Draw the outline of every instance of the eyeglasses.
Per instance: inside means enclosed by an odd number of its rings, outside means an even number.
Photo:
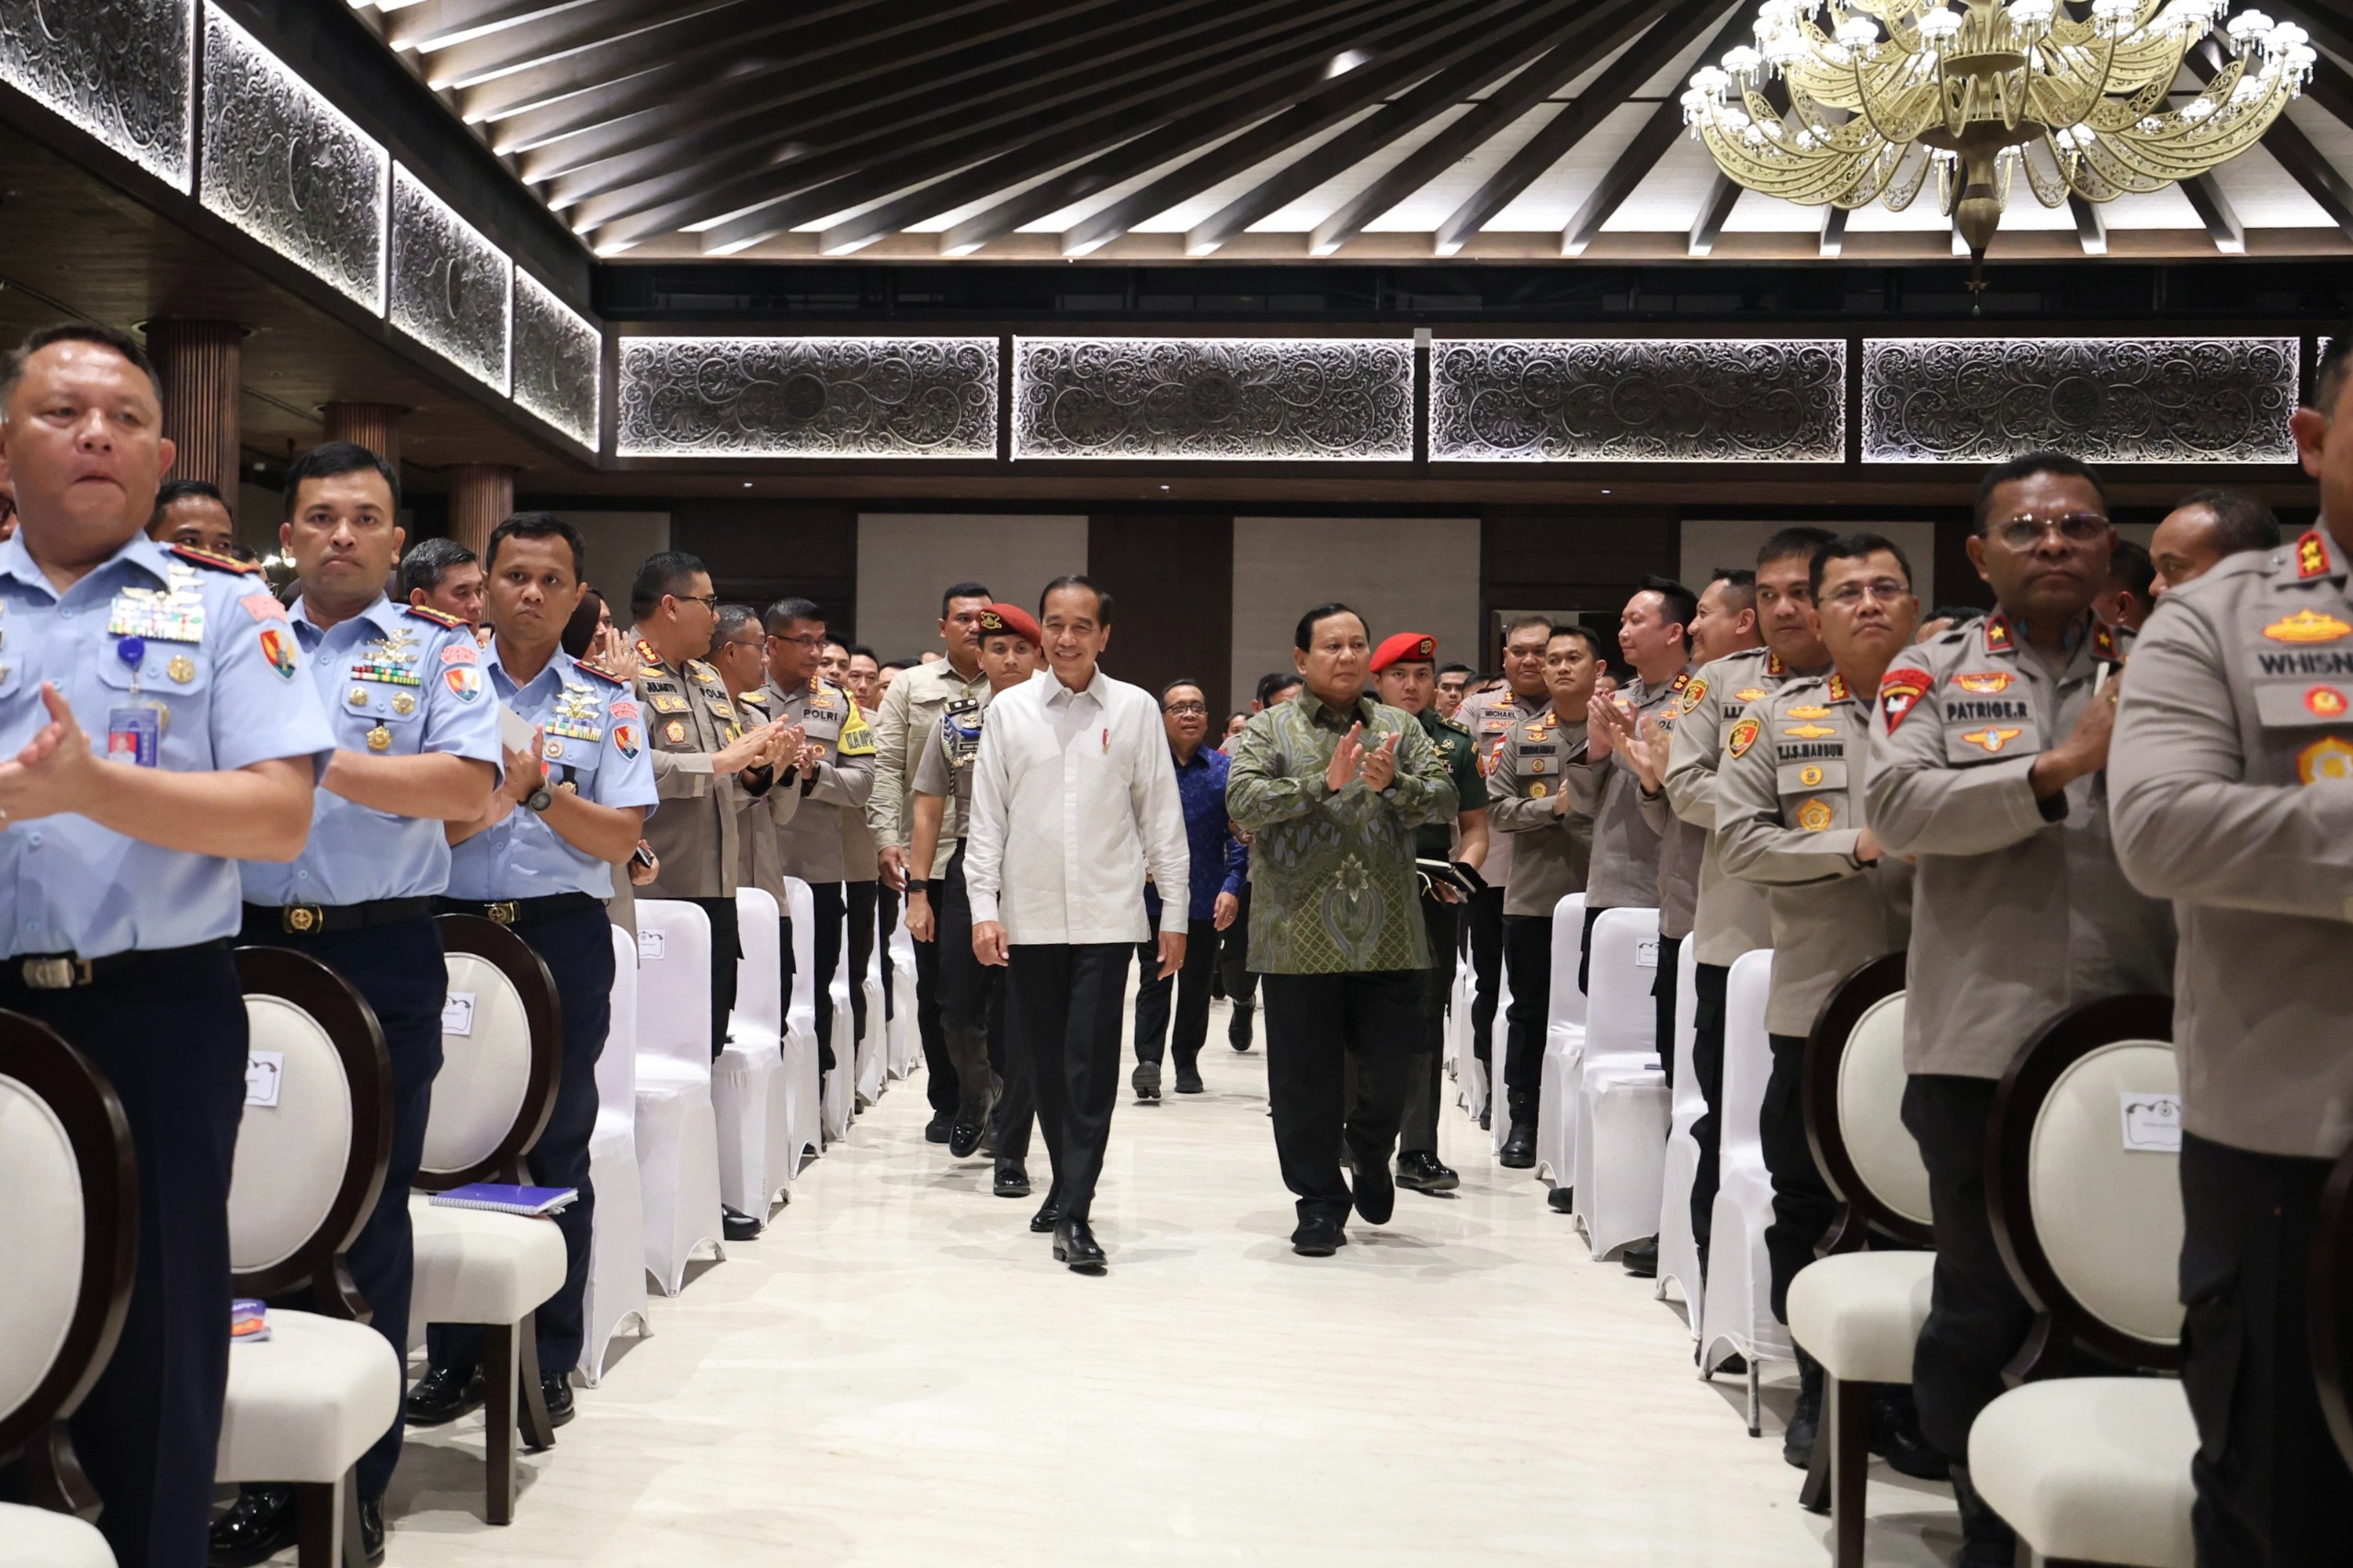
[[[694,603],[701,605],[708,610],[715,614],[720,603],[720,597],[715,592],[708,595],[700,596],[675,595],[671,596],[680,603]]]
[[[725,648],[737,648],[762,649],[765,643],[761,638],[733,638],[725,640],[722,646]]]
[[[1208,710],[1204,703],[1181,701],[1165,705],[1164,711],[1168,714],[1180,716],[1192,715],[1206,716]]]
[[[1867,597],[1877,603],[1895,603],[1911,593],[1907,585],[1892,578],[1881,578],[1866,582],[1847,583],[1824,596],[1824,604],[1847,609],[1857,606]]]
[[[2112,525],[2106,516],[2088,513],[2071,513],[2052,520],[2022,516],[1994,526],[1987,531],[2006,547],[2019,551],[2036,548],[2047,534],[2054,530],[2068,542],[2089,542],[2104,536]]]
[[[821,634],[811,634],[793,636],[774,634],[775,641],[795,644],[805,649],[822,649],[829,640]]]

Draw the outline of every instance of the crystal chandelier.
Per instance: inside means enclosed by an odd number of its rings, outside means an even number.
[[[2129,192],[2150,192],[2217,165],[2254,144],[2302,88],[2316,57],[2303,28],[2247,10],[2227,22],[2228,58],[2200,94],[2177,108],[2168,100],[2188,52],[2216,28],[2229,0],[1763,0],[1755,27],[1756,47],[1738,46],[1694,74],[1681,100],[1687,121],[1728,176],[1745,187],[1805,205],[1909,207],[1935,170],[1939,201],[1981,266],[2020,169],[2038,201],[2055,209],[2074,195],[2098,203]]]

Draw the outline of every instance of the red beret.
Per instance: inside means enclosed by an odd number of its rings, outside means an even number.
[[[1400,632],[1386,638],[1375,652],[1370,665],[1370,671],[1377,673],[1394,664],[1404,662],[1435,662],[1436,645],[1434,638],[1421,632]]]
[[[980,631],[983,637],[1010,633],[1021,637],[1035,645],[1043,645],[1038,623],[1030,615],[1017,607],[1004,603],[991,603],[980,612]]]

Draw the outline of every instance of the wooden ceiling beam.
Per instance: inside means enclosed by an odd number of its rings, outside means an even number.
[[[423,0],[418,4],[383,14],[383,31],[386,41],[400,51],[427,51],[445,47],[474,32],[507,27],[583,6],[592,0]]]
[[[2284,112],[2267,131],[2260,145],[2295,180],[2349,240],[2353,238],[2353,183],[2342,175]],[[2186,62],[2203,86],[2220,74],[2223,60],[2219,47],[2210,39],[2189,51]]]
[[[1670,94],[1627,144],[1563,230],[1563,255],[1579,256],[1687,129],[1678,96]],[[1746,5],[1739,6],[1702,55],[1711,62],[1733,46],[1746,43],[1753,36],[1753,23]]]
[[[1842,256],[1849,216],[1849,210],[1833,205],[1824,209],[1817,253],[1824,258],[1834,259]]]
[[[1687,254],[1694,257],[1704,257],[1711,255],[1745,188],[1726,175],[1719,171],[1708,195],[1703,200],[1688,237]]]
[[[1596,79],[1591,85],[1473,191],[1438,228],[1435,244],[1439,255],[1451,255],[1620,107],[1652,77],[1667,67],[1713,26],[1724,8],[1722,0],[1681,0]]]
[[[2079,195],[2071,194],[2067,199],[2075,223],[2079,244],[2086,256],[2106,256],[2109,249],[2104,213],[2099,205]]]
[[[585,50],[610,50],[679,22],[722,15],[740,28],[748,14],[739,9],[748,0],[585,0],[582,3],[543,12],[536,17],[422,51],[422,64],[428,83],[438,90],[461,93],[512,74]]]

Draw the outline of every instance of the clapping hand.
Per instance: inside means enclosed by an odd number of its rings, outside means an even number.
[[[1394,781],[1397,772],[1396,753],[1403,733],[1392,731],[1385,736],[1380,746],[1363,752],[1360,767],[1360,775],[1369,790],[1378,792],[1386,789]]]
[[[1646,794],[1655,796],[1661,790],[1670,743],[1669,735],[1660,729],[1653,717],[1644,715],[1633,725],[1631,733],[1622,734],[1618,741],[1619,748],[1634,769]]]
[[[1368,748],[1362,743],[1363,724],[1359,722],[1352,726],[1335,749],[1324,777],[1328,790],[1337,792],[1354,778],[1362,778],[1368,789],[1377,791],[1386,789],[1396,778],[1396,750],[1402,733],[1392,731],[1378,746]]]

